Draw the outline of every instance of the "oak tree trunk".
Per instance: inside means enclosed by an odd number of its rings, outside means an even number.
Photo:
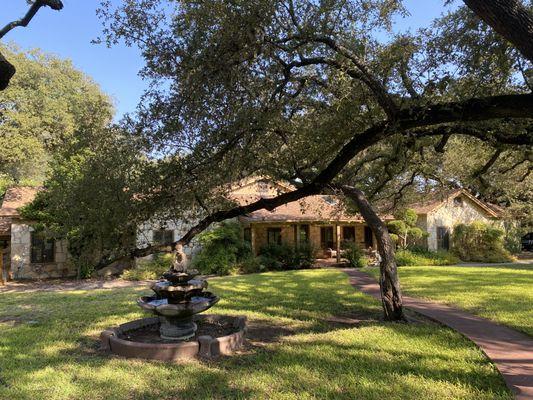
[[[379,253],[382,259],[380,265],[380,282],[381,296],[385,319],[392,321],[405,321],[406,319],[403,313],[402,298],[395,257],[394,248],[394,244],[385,225],[366,198],[363,192],[353,187],[343,186],[342,190],[345,195],[354,201],[365,221],[375,235]]]
[[[533,15],[524,5],[520,0],[464,0],[464,2],[474,13],[501,35],[510,42],[521,52],[523,56],[533,62]]]

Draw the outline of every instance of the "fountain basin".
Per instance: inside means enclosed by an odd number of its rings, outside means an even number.
[[[207,310],[219,301],[219,298],[211,292],[203,292],[197,296],[193,296],[185,302],[179,303],[170,303],[168,299],[164,298],[162,299],[155,296],[142,296],[137,301],[138,305],[145,310],[159,315],[169,317],[186,318]]]
[[[197,357],[215,357],[221,355],[229,355],[242,346],[246,330],[246,316],[197,315],[193,318],[194,323],[200,326],[200,332],[202,326],[208,324],[221,324],[228,328],[222,336],[197,335],[189,341],[173,342],[158,338],[160,321],[158,317],[145,318],[129,322],[106,330],[101,333],[101,349],[128,358],[137,358],[172,361]],[[150,337],[135,334],[144,330],[156,332]]]
[[[156,293],[159,298],[168,298],[170,303],[178,303],[188,297],[203,294],[202,291],[208,287],[207,281],[200,279],[191,279],[188,281],[174,284],[169,280],[155,282],[149,286]]]

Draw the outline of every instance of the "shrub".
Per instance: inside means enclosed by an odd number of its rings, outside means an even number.
[[[262,265],[260,257],[256,257],[251,255],[245,259],[237,265],[239,272],[245,274],[261,272],[265,271],[266,269],[265,265]]]
[[[285,244],[277,244],[273,243],[262,247],[259,253],[259,261],[264,270],[276,270],[291,269],[308,268],[313,265],[316,255],[316,249],[309,243],[302,243],[296,250],[293,246]]]
[[[432,251],[421,249],[413,249],[411,250],[401,250],[396,252],[395,256],[397,265],[400,266],[427,266],[450,265],[456,264],[460,261],[456,256],[449,252],[445,251]]]
[[[460,224],[455,227],[452,236],[452,246],[454,253],[464,261],[491,262],[506,262],[514,260],[509,252],[504,246],[504,237],[505,233],[503,229],[491,226],[483,222],[477,221],[470,224]]]
[[[511,226],[506,229],[504,240],[504,247],[512,254],[519,254],[522,250],[522,246],[521,237],[525,234],[524,230],[514,226]]]
[[[237,273],[239,269],[239,264],[251,256],[251,249],[250,244],[243,239],[242,230],[241,226],[234,222],[224,222],[215,228],[199,235],[198,240],[202,247],[192,260],[192,265],[204,274],[212,274],[225,275]]]
[[[172,254],[155,254],[152,260],[145,260],[139,261],[137,267],[124,271],[120,278],[131,281],[150,280],[155,280],[162,276],[162,274],[170,268],[172,261]]]
[[[271,243],[264,246],[259,250],[260,262],[269,270],[280,270],[290,266],[294,258],[294,248],[286,244]]]
[[[300,268],[308,268],[314,264],[316,257],[317,250],[311,243],[307,242],[305,243],[301,243],[295,251],[295,255],[292,263]]]
[[[343,251],[343,255],[348,261],[351,267],[356,268],[362,268],[367,266],[369,262],[363,251],[357,244],[353,242],[346,241],[342,243],[341,247]]]

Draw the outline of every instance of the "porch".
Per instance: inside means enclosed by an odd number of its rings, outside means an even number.
[[[264,222],[249,222],[244,225],[244,238],[251,243],[253,254],[258,255],[262,247],[270,244],[287,245],[297,247],[303,244],[311,244],[317,251],[317,259],[335,258],[340,263],[341,247],[343,242],[353,242],[363,249],[375,249],[376,240],[371,230],[363,221],[322,221]]]

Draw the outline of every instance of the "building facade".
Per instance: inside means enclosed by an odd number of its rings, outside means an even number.
[[[325,195],[315,195],[280,206],[271,211],[259,210],[235,219],[242,225],[244,238],[250,241],[253,252],[258,255],[262,247],[273,243],[299,246],[304,243],[309,243],[316,249],[318,258],[340,257],[340,250],[344,241],[353,242],[365,250],[376,249],[375,237],[360,215],[349,210],[339,197]],[[17,279],[33,279],[62,278],[75,276],[77,272],[68,254],[66,241],[50,239],[35,231],[30,221],[23,221],[17,209],[32,201],[39,189],[19,187],[7,190],[0,211],[0,247],[2,251],[4,278]],[[417,225],[429,234],[421,244],[430,250],[450,249],[450,234],[457,224],[478,221],[500,224],[501,209],[482,202],[463,189],[432,196],[432,200],[410,206],[418,213]],[[243,180],[231,188],[229,197],[237,204],[244,205],[254,202],[261,198],[269,198],[294,189],[290,185],[261,178]],[[160,221],[155,219],[140,226],[137,235],[137,246],[141,248],[151,244],[172,242],[180,238],[194,222],[185,223],[181,221]],[[198,248],[194,242],[184,250],[191,258]],[[392,220],[392,216],[383,215],[382,220]]]

